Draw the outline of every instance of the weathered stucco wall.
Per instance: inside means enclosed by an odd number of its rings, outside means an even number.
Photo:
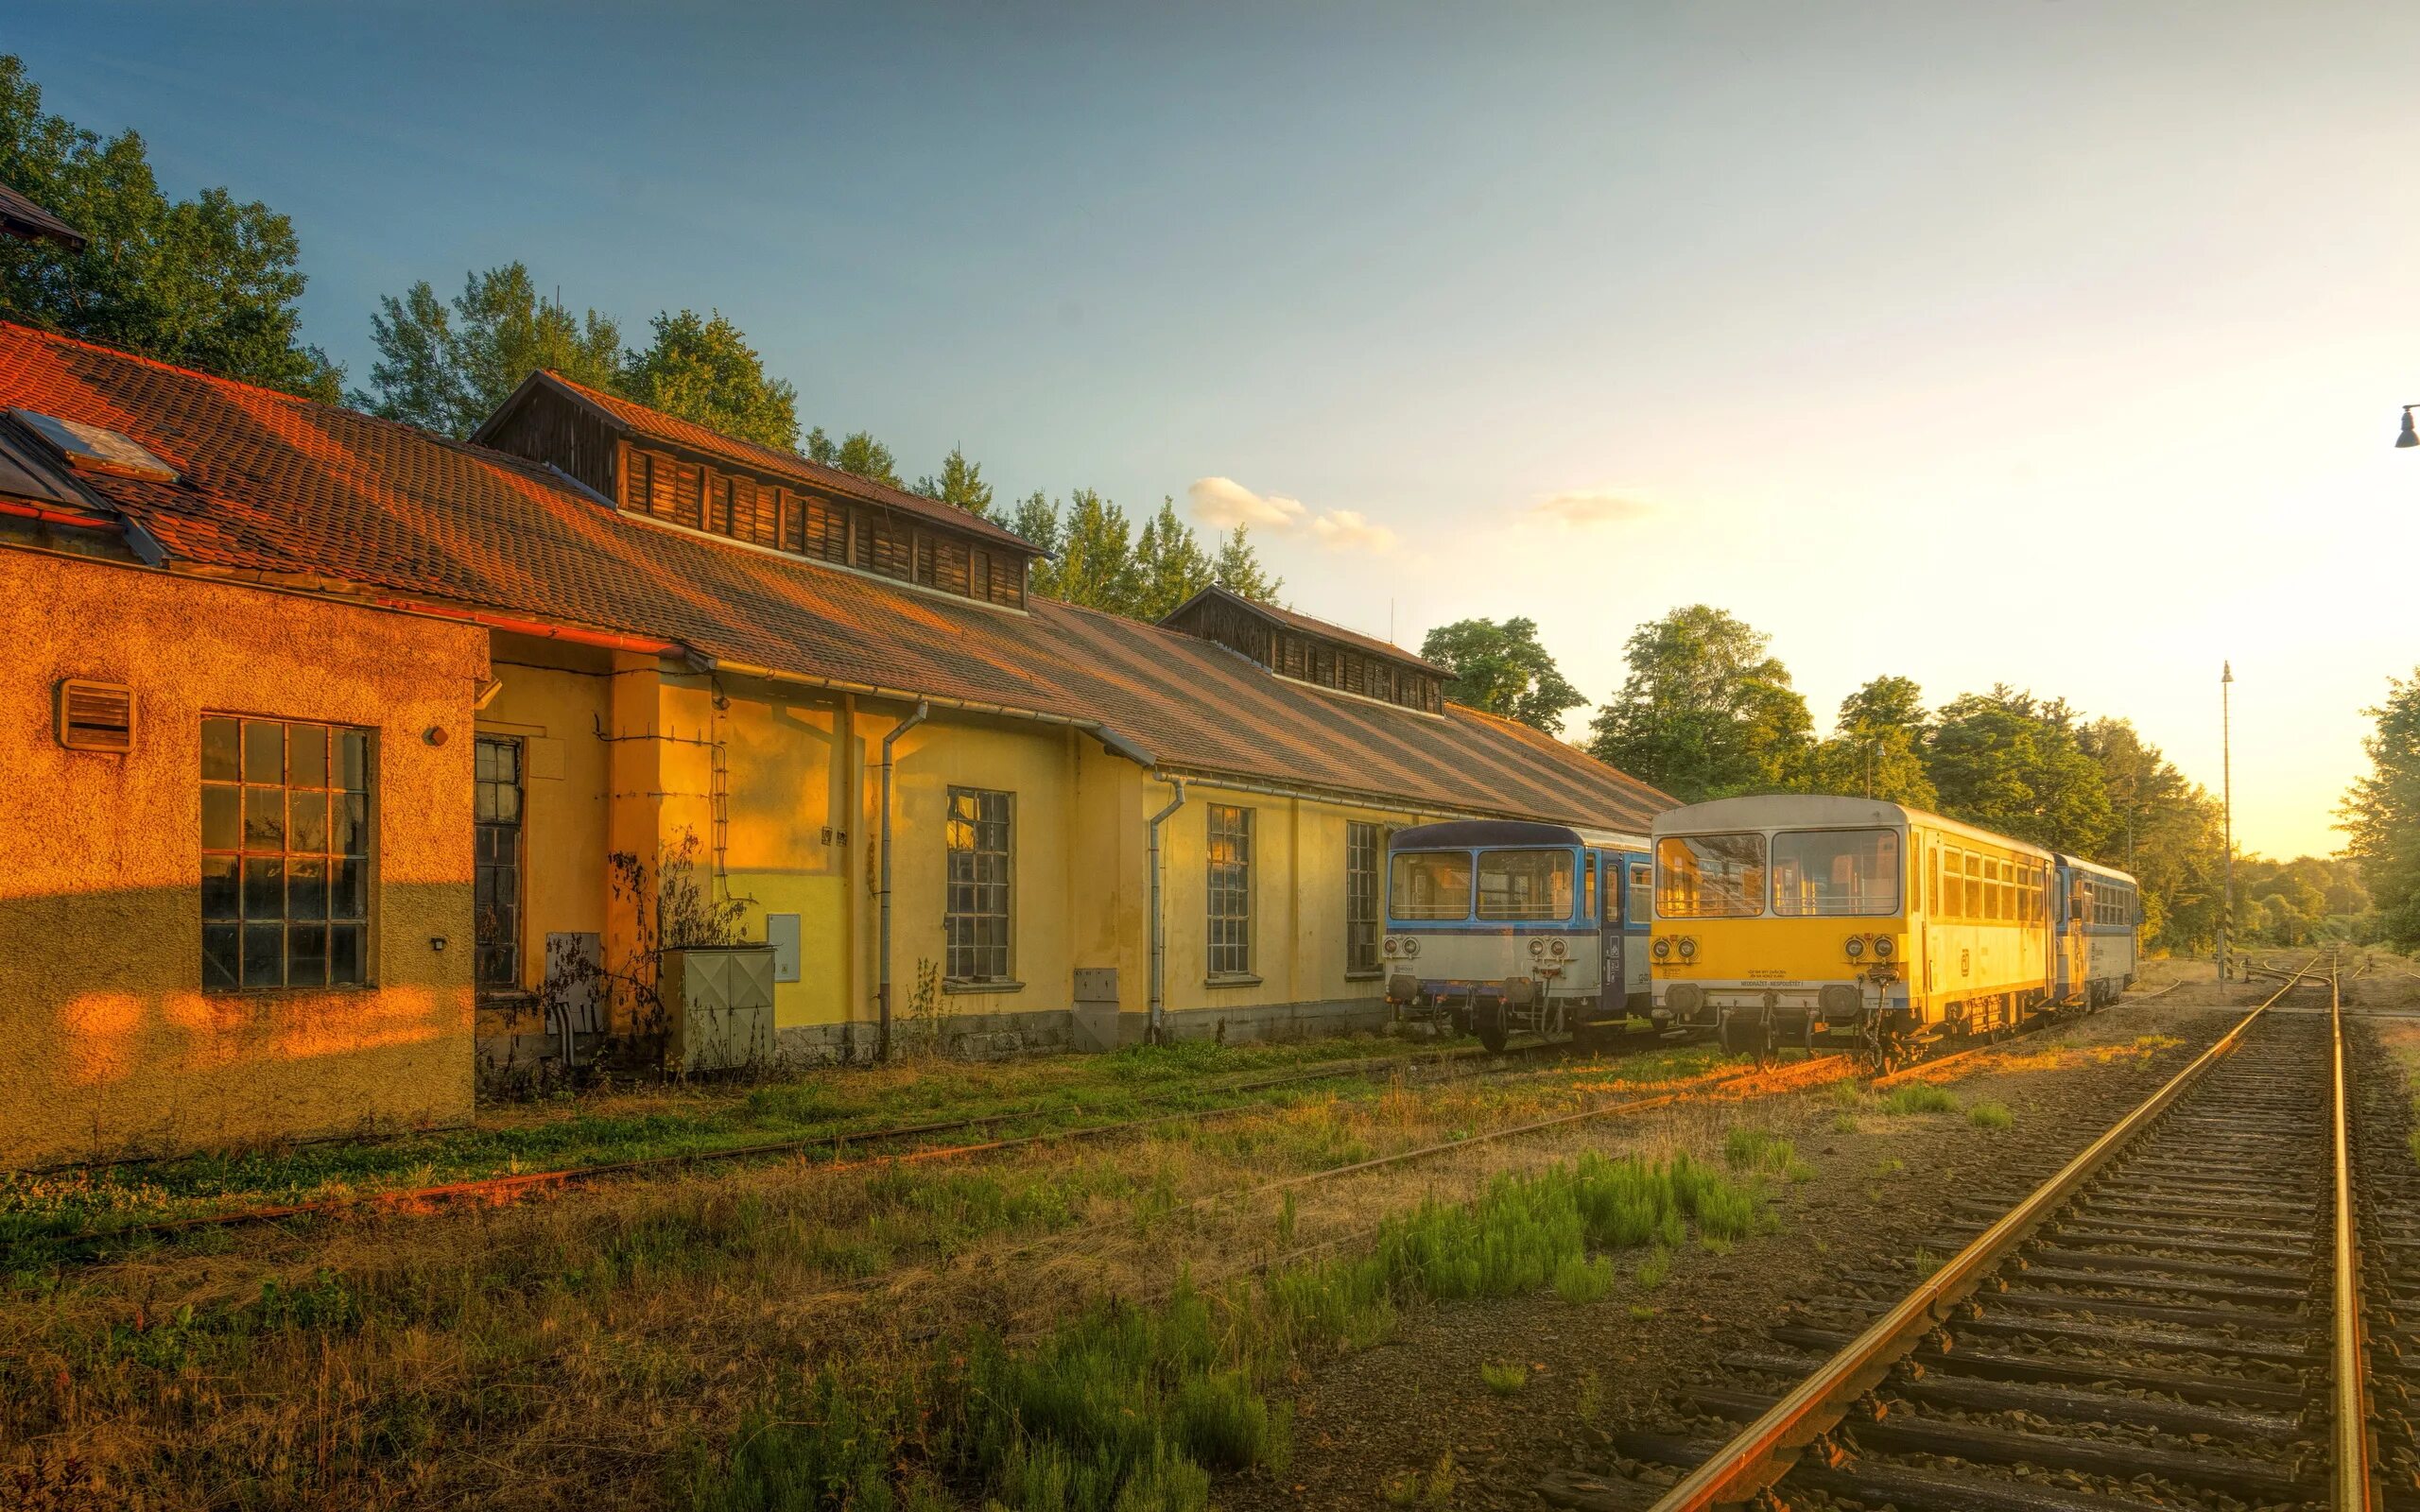
[[[488,666],[485,632],[429,620],[80,559],[0,549],[0,628],[13,653],[0,670],[0,748],[9,753],[0,807],[0,1163],[24,1165],[460,1122],[472,1112],[471,700]],[[371,987],[205,995],[201,987],[199,725],[205,712],[327,722],[373,730]],[[138,708],[135,749],[127,755],[64,750],[53,737],[54,685],[69,676],[131,684]],[[431,727],[448,733],[441,747],[423,739]]]

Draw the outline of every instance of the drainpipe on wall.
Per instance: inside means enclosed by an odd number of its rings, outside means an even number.
[[[1149,819],[1147,834],[1147,854],[1150,876],[1150,915],[1149,1030],[1150,1043],[1165,1043],[1165,939],[1160,834],[1163,823],[1184,806],[1186,797],[1184,780],[1173,779],[1173,796],[1167,805]]]
[[[892,1038],[891,946],[892,814],[893,745],[900,737],[928,719],[931,705],[920,700],[913,714],[894,726],[884,737],[882,747],[879,813],[878,1037],[878,1059],[887,1063],[890,1057]]]

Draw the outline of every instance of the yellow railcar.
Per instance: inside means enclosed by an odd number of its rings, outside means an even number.
[[[2085,926],[2068,904],[2064,878],[2080,864],[2039,847],[1894,803],[1827,796],[1779,795],[1718,800],[1674,809],[1654,821],[1655,904],[1651,956],[1654,1015],[1668,1026],[1716,1029],[1727,1048],[1751,1051],[1851,1034],[1882,1053],[1906,1040],[2007,1029],[2054,1003],[2098,1001],[2100,993],[2061,968]],[[2095,867],[2103,893],[2133,879]]]

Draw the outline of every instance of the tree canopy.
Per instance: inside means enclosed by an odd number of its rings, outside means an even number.
[[[648,350],[631,354],[625,370],[626,392],[634,400],[729,435],[785,450],[796,448],[799,434],[795,388],[788,381],[768,377],[758,354],[736,327],[717,310],[702,318],[687,309],[658,314],[651,321],[654,336]],[[895,473],[878,481],[896,482]]]
[[[2389,679],[2389,694],[2382,703],[2364,712],[2375,723],[2362,746],[2371,770],[2356,782],[2340,810],[2341,829],[2348,835],[2347,852],[2358,861],[2376,909],[2377,936],[2406,952],[2420,946],[2420,668],[2409,679]]]
[[[1534,620],[1516,616],[1501,623],[1486,618],[1466,619],[1432,628],[1422,643],[1421,657],[1450,670],[1444,696],[1460,703],[1525,723],[1549,734],[1559,734],[1564,712],[1588,700],[1565,679],[1539,640]]]
[[[542,298],[525,264],[518,262],[466,275],[463,293],[443,302],[425,280],[415,284],[401,297],[384,296],[372,319],[372,339],[381,355],[371,370],[372,392],[354,392],[353,402],[377,414],[458,438],[469,437],[534,369],[551,369],[582,385],[614,393],[624,389],[624,354],[619,323],[591,308],[576,318],[566,308]]]
[[[1782,788],[1812,742],[1809,713],[1782,663],[1769,653],[1769,638],[1722,610],[1694,604],[1638,627],[1625,646],[1629,672],[1623,686],[1592,721],[1588,748],[1600,759],[1669,793],[1682,802]]]
[[[2102,855],[2114,823],[2100,769],[2081,747],[2073,713],[2062,702],[2045,702],[2001,684],[1988,693],[1964,695],[1943,707],[1931,740],[1927,772],[1947,813],[1989,830],[2053,849],[2091,856]]]
[[[919,480],[914,491],[985,520],[993,520],[994,489],[983,477],[980,466],[966,458],[961,448],[955,446],[943,460],[939,477],[928,474]]]
[[[291,220],[258,201],[238,201],[226,188],[206,188],[190,199],[171,199],[158,185],[143,139],[130,129],[105,140],[42,108],[42,94],[18,56],[0,56],[0,179],[84,232],[88,242],[80,252],[60,245],[0,237],[0,317],[223,376],[333,404],[341,399],[343,372],[320,349],[302,342],[299,301],[306,283]]]
[[[1207,552],[1167,497],[1137,534],[1124,509],[1091,490],[1077,490],[1063,507],[1039,490],[1018,501],[1006,524],[1056,558],[1034,562],[1028,587],[1037,594],[1138,619],[1157,620],[1214,581],[1248,598],[1270,602],[1280,584],[1267,576],[1239,530],[1225,540],[1216,557]]]

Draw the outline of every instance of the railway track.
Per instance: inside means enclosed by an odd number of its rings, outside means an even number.
[[[2411,1500],[2420,1468],[2403,1415],[2404,1349],[2420,1345],[2395,1306],[2420,1299],[2420,1181],[2408,1143],[2411,1113],[2390,1076],[2355,1077],[2337,954],[2313,954],[2221,1040],[2039,1186],[2012,1203],[1980,1195],[1953,1202],[1933,1252],[1952,1257],[1928,1271],[1921,1254],[1890,1273],[1845,1273],[1837,1295],[1809,1298],[1768,1332],[1768,1347],[1727,1356],[1720,1379],[1675,1392],[1677,1431],[1613,1435],[1619,1474],[1560,1477],[1544,1487],[1549,1502],[1592,1512],[1696,1512],[1723,1506],[1890,1505],[1901,1512],[2045,1512],[2383,1506],[2382,1484]],[[2327,1005],[2326,1013],[2271,1013],[2291,994]],[[2373,1347],[2388,1384],[2371,1403]]]

